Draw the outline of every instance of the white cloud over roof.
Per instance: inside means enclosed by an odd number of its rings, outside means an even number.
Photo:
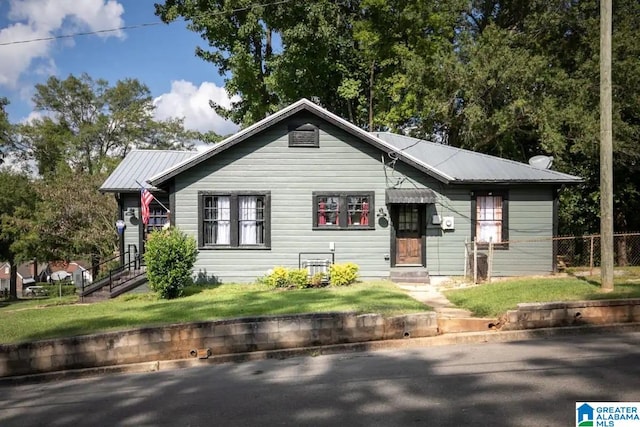
[[[213,131],[221,135],[227,135],[238,131],[238,126],[216,114],[209,104],[210,99],[224,107],[230,107],[231,101],[225,89],[210,82],[204,82],[198,86],[184,80],[172,81],[170,92],[161,95],[154,99],[155,111],[155,118],[162,120],[170,118],[184,118],[185,128],[202,132]]]

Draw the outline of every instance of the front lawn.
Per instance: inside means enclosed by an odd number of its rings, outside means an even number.
[[[295,314],[317,312],[337,312],[376,313],[390,315],[425,311],[431,309],[410,297],[390,282],[379,281],[355,284],[347,287],[294,290],[271,290],[261,285],[229,284],[212,287],[193,286],[186,289],[187,297],[171,300],[159,300],[152,294],[128,295],[104,302],[89,304],[70,303],[58,305],[58,297],[0,304],[0,343],[11,343],[50,338],[81,335],[105,331],[119,330],[144,326],[262,315]]]
[[[640,298],[640,270],[619,270],[614,281],[614,292],[604,293],[600,290],[599,276],[526,278],[522,279],[510,279],[472,287],[445,291],[446,297],[455,305],[469,310],[476,316],[496,317],[504,314],[507,310],[516,309],[518,303],[524,303],[566,301],[629,298]]]

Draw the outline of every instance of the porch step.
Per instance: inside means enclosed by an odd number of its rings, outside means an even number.
[[[430,284],[430,279],[429,274],[427,269],[423,267],[395,267],[390,269],[390,281],[398,283],[411,283]]]

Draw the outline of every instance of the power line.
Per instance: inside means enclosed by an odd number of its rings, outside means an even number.
[[[68,38],[72,38],[80,36],[84,36],[108,33],[142,28],[160,25],[164,24],[164,22],[151,22],[106,29],[73,33],[32,39],[4,42],[0,43],[0,46],[4,46],[30,43],[63,39]],[[245,11],[258,7],[264,7],[273,6],[290,2],[293,0],[280,0],[268,3],[257,3],[245,7],[233,9],[229,11],[217,11],[200,14],[193,17],[192,20],[202,17],[220,15]]]

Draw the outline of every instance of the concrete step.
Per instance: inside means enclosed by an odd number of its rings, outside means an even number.
[[[423,267],[395,267],[390,269],[390,281],[397,283],[412,283],[429,284],[430,282],[429,274],[427,269]]]

